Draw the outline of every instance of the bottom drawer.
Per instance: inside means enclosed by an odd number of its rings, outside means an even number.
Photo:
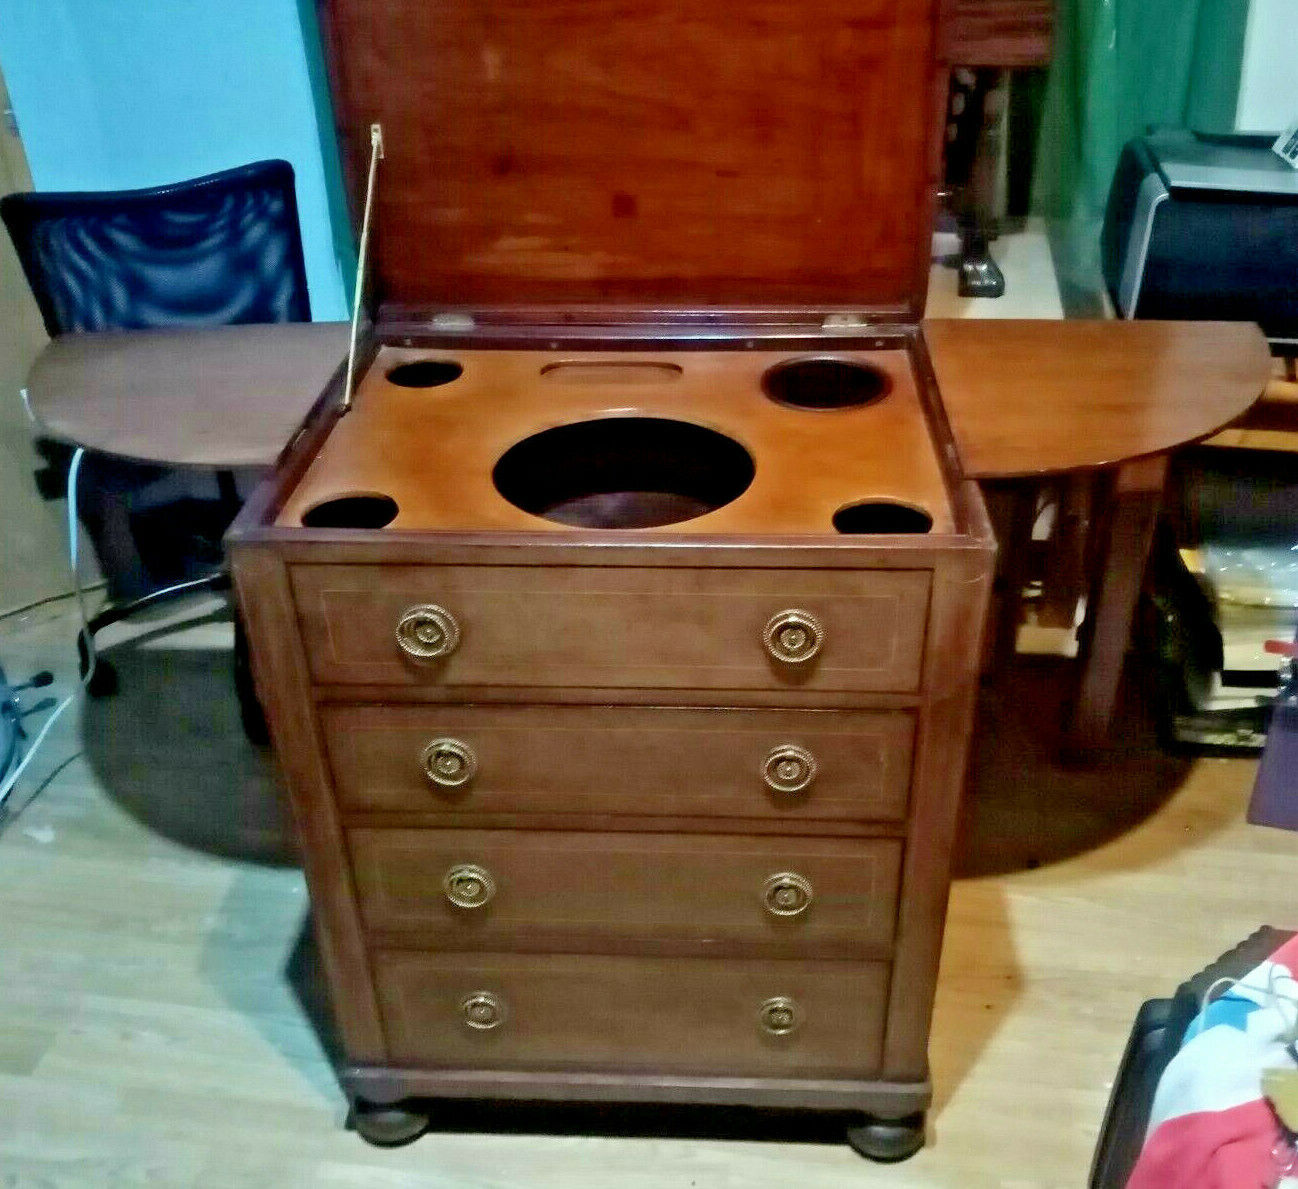
[[[410,1067],[551,1068],[726,1075],[869,1077],[878,1071],[888,982],[886,963],[673,959],[572,955],[437,954],[388,950],[375,955],[378,991],[393,1064]]]

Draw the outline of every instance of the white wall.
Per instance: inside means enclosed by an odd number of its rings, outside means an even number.
[[[9,88],[35,186],[42,190],[135,188],[176,181],[263,158],[283,157],[295,166],[309,288],[316,320],[346,317],[344,286],[330,215],[331,138],[322,152],[322,132],[333,138],[328,118],[319,120],[311,73],[315,48],[304,40],[302,0],[0,0],[0,66]]]
[[[0,233],[0,614],[64,592],[69,585],[61,512],[63,505],[43,502],[31,478],[39,462],[33,449],[30,424],[18,394],[30,364],[46,340],[42,324],[7,236]],[[0,191],[25,188],[30,182],[18,142],[0,125]],[[0,101],[4,98],[3,81],[0,77]]]
[[[1241,131],[1277,133],[1298,119],[1298,2],[1294,0],[1251,0],[1245,41],[1244,56],[1235,127]]]

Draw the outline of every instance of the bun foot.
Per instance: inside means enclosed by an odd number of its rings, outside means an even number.
[[[882,1163],[895,1163],[911,1157],[923,1147],[925,1139],[925,1113],[919,1112],[902,1118],[888,1119],[868,1116],[863,1124],[846,1128],[847,1143],[859,1154],[871,1160]]]
[[[419,1137],[427,1127],[429,1119],[427,1113],[409,1109],[402,1104],[378,1105],[358,1099],[353,1103],[351,1120],[356,1132],[370,1144],[381,1147],[395,1147],[407,1144]]]

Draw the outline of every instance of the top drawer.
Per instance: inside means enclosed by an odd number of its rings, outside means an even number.
[[[766,690],[777,689],[914,692],[919,684],[930,577],[926,570],[863,570],[859,571],[505,566],[391,566],[305,565],[292,569],[292,582],[313,677],[323,683],[483,686]],[[421,659],[409,654],[442,649],[443,656]],[[813,652],[808,659],[781,659],[800,652]]]

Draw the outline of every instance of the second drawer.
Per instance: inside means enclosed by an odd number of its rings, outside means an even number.
[[[892,940],[902,844],[894,839],[751,838],[731,835],[622,834],[504,831],[351,829],[348,839],[363,919],[370,929],[438,935],[446,945],[532,948],[574,942],[601,944],[682,941],[711,946],[737,943],[843,952],[887,952]]]
[[[555,706],[525,707],[474,706],[398,707],[333,705],[322,710],[326,740],[341,805],[345,810],[446,813],[506,813],[772,817],[843,820],[898,820],[906,813],[914,722],[909,712],[697,709]]]

